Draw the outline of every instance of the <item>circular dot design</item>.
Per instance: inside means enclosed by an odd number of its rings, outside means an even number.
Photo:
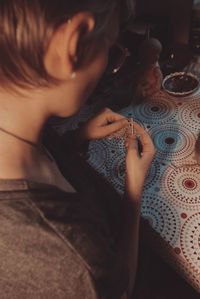
[[[125,156],[124,158],[121,156],[116,157],[116,155],[114,155],[113,158],[111,158],[108,169],[109,169],[108,178],[108,179],[116,190],[121,194],[124,192],[125,171]]]
[[[168,162],[173,161],[180,161],[188,157],[193,153],[195,144],[195,137],[193,133],[191,132],[186,128],[182,126],[172,125],[161,125],[163,126],[155,127],[149,131],[153,139],[154,143],[155,146],[157,150],[156,154],[156,158],[161,160],[163,162],[164,160]]]
[[[145,183],[145,190],[152,187],[158,180],[161,174],[161,172],[160,163],[156,160],[154,160],[153,163],[152,163],[146,178]]]
[[[166,241],[170,243],[171,246],[175,246],[177,239],[178,241],[180,230],[180,218],[176,210],[176,209],[167,202],[162,196],[163,195],[152,193],[147,193],[145,192],[143,196],[142,207],[141,212],[143,217],[147,219],[154,230],[160,234]]]
[[[185,222],[182,228],[180,238],[182,251],[184,255],[185,258],[190,265],[191,266],[199,272],[200,266],[200,213],[196,213],[188,218]]]
[[[172,203],[180,208],[188,210],[199,210],[200,202],[200,167],[196,166],[184,166],[176,168],[168,167],[161,178],[162,189],[168,199],[172,201]]]
[[[117,156],[120,155],[125,155],[124,138],[125,140],[124,136],[119,137],[121,138],[116,137],[118,138],[113,138],[109,139],[109,138],[103,140],[104,142],[106,152],[107,151],[113,153],[113,151],[115,152]]]
[[[145,126],[144,122],[140,120],[140,116],[136,117],[135,112],[135,107],[129,106],[124,109],[120,111],[120,114],[127,118],[133,118],[134,121],[138,123],[141,127],[145,128]]]
[[[136,106],[134,109],[134,117],[142,122],[150,124],[163,124],[170,121],[176,117],[177,113],[177,107],[174,102],[169,102],[161,98],[157,99],[153,99],[153,100],[148,102],[141,105]]]
[[[183,183],[183,187],[188,190],[196,190],[197,186],[197,181],[194,179],[190,178],[186,178],[182,183]]]
[[[200,128],[200,102],[195,103],[195,102],[191,105],[187,104],[184,108],[185,109],[181,109],[180,114],[180,120],[183,124],[187,124],[187,127],[193,130],[198,132]]]
[[[106,173],[106,163],[108,159],[109,161],[109,153],[106,149],[106,144],[102,141],[91,141],[89,145],[88,152],[89,154],[88,163],[98,171],[103,174]]]

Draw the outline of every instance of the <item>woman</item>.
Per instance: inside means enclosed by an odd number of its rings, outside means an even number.
[[[67,117],[76,113],[84,103],[96,85],[106,66],[109,49],[117,37],[120,7],[121,1],[111,0],[61,0],[57,1],[37,0],[33,1],[23,0],[0,1],[0,20],[1,24],[0,45],[0,195],[0,280],[1,298],[77,298],[129,298],[133,287],[136,267],[141,193],[145,176],[154,155],[154,147],[148,135],[136,124],[136,129],[140,133],[143,146],[143,155],[139,158],[135,136],[127,140],[126,173],[126,192],[121,205],[120,230],[116,232],[118,244],[111,232],[107,214],[103,206],[94,199],[80,197],[60,173],[52,159],[40,144],[43,127],[50,116],[54,115]],[[75,138],[79,143],[86,139],[101,138],[127,125],[126,119],[110,110],[106,110],[86,124]]]

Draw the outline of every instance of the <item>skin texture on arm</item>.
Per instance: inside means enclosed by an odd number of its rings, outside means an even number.
[[[121,212],[119,216],[118,231],[119,240],[118,241],[119,262],[115,271],[116,275],[120,274],[122,264],[128,269],[129,286],[127,291],[122,298],[130,298],[134,285],[137,267],[137,266],[139,231],[140,215],[141,199],[145,178],[154,156],[155,152],[153,143],[147,132],[136,123],[133,122],[135,130],[139,134],[142,145],[142,155],[139,154],[138,147],[138,142],[135,134],[126,140],[126,171],[125,192],[121,207]],[[86,139],[96,139],[105,137],[113,132],[118,130],[127,124],[128,120],[118,114],[113,112],[109,109],[105,109],[95,117],[88,121],[77,134],[77,141],[82,142]]]
[[[130,298],[134,287],[137,266],[139,232],[141,199],[145,178],[152,161],[155,154],[155,151],[153,143],[147,132],[136,123],[132,122],[136,131],[140,136],[142,147],[142,155],[139,154],[138,147],[138,142],[135,134],[126,140],[126,169],[125,192],[124,197],[121,203],[121,211],[119,217],[119,221],[117,229],[119,238],[118,241],[118,263],[115,270],[116,276],[118,276],[122,268],[120,267],[128,269],[129,285],[126,293],[124,293],[121,299]],[[105,137],[113,132],[117,131],[128,123],[127,119],[109,109],[105,109],[85,124],[82,129],[77,131],[77,143],[82,142],[87,139],[96,139]],[[112,278],[115,282],[115,277]]]
[[[139,232],[140,213],[141,199],[143,187],[146,175],[149,168],[153,159],[155,152],[154,146],[152,141],[149,135],[136,123],[134,123],[134,127],[140,135],[143,148],[142,156],[139,155],[138,150],[138,143],[134,135],[129,138],[126,143],[127,150],[126,161],[126,183],[125,194],[123,200],[123,207],[121,213],[121,217],[122,221],[121,225],[121,258],[124,259],[127,264],[129,271],[129,287],[127,293],[128,298],[130,298],[134,286],[137,267],[138,248]]]
[[[119,251],[118,265],[123,265],[128,271],[128,287],[125,294],[127,299],[131,298],[131,296],[134,286],[137,267],[138,248],[139,234],[140,210],[140,200],[134,202],[125,194],[122,200],[121,211],[120,216],[118,232],[119,231],[118,251]],[[117,273],[121,269],[116,269]]]
[[[117,229],[118,235],[118,263],[115,272],[117,277],[121,274],[121,269],[128,268],[129,285],[127,290],[120,299],[126,299],[130,298],[134,286],[137,267],[139,233],[140,213],[142,192],[146,175],[153,159],[155,152],[153,143],[147,132],[136,123],[134,122],[134,127],[140,136],[143,150],[142,151],[142,155],[139,154],[138,147],[138,142],[135,134],[126,140],[126,169],[125,192],[121,205],[118,225]],[[82,130],[77,131],[77,142],[82,142],[86,139],[95,139],[102,138],[118,130],[127,124],[128,121],[122,116],[108,109],[106,109],[90,120],[83,126]],[[114,285],[116,277],[113,277]]]

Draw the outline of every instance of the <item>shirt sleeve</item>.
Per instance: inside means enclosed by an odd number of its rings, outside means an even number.
[[[55,198],[37,202],[37,204],[44,214],[46,218],[50,221],[55,228],[71,245],[74,249],[76,253],[82,260],[87,270],[88,278],[95,294],[94,298],[111,299],[120,299],[126,290],[128,285],[128,271],[124,265],[118,263],[124,260],[118,258],[118,251],[117,244],[110,230],[106,215],[95,200],[81,194],[67,195],[63,193],[63,196],[58,195],[55,201]]]

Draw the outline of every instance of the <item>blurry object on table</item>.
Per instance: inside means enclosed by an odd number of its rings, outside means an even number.
[[[162,84],[164,90],[170,94],[174,96],[186,96],[196,91],[199,87],[199,81],[198,77],[191,73],[187,72],[175,72],[165,77]]]
[[[138,67],[136,75],[136,83],[135,94],[139,101],[147,99],[159,91],[160,91],[162,83],[163,77],[159,64],[159,60],[160,54],[162,50],[162,46],[159,40],[154,38],[149,38],[147,37],[140,46],[139,51],[139,60]]]

